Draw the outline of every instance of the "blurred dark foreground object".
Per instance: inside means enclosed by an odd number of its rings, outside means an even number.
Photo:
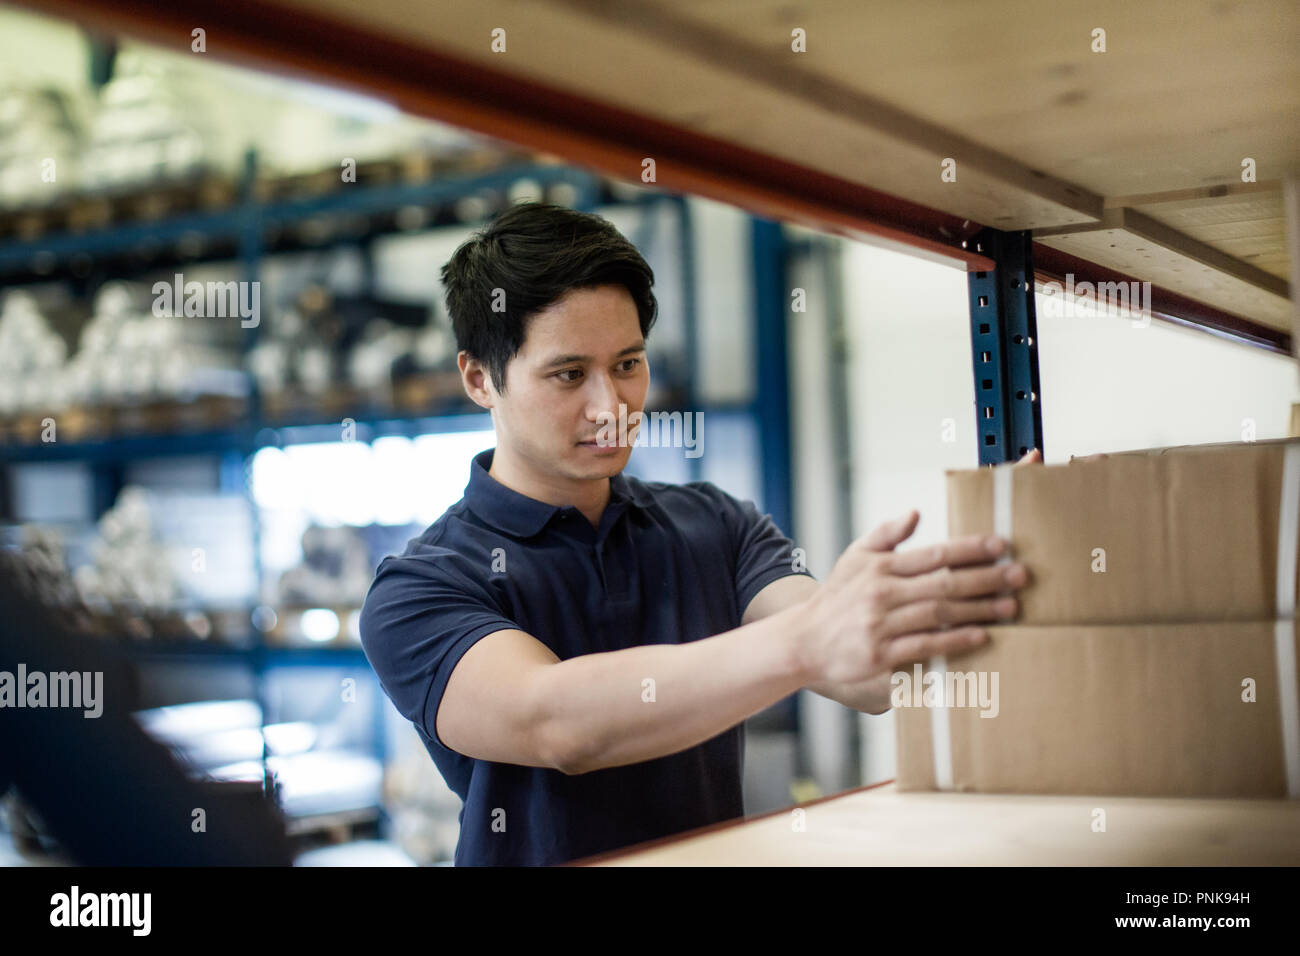
[[[135,701],[133,670],[110,649],[69,629],[64,615],[38,601],[22,583],[29,578],[16,555],[0,551],[0,671],[16,676],[22,663],[27,674],[64,672],[103,673],[98,717],[89,717],[85,707],[0,707],[0,796],[14,786],[27,809],[34,811],[68,862],[87,866],[222,865],[292,865],[293,853],[279,809],[258,791],[192,781],[165,746],[149,737],[130,715]]]

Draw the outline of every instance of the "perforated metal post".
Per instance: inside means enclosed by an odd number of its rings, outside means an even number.
[[[1037,333],[1033,283],[1032,240],[1030,231],[1010,232],[984,230],[968,241],[971,248],[995,260],[996,268],[993,272],[973,272],[968,275],[974,372],[976,419],[980,465],[991,465],[1019,458],[1033,448],[1043,449],[1041,398],[1037,352]]]

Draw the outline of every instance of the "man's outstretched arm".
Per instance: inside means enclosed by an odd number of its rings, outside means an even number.
[[[919,516],[914,511],[907,518],[884,524],[846,549],[825,582],[808,597],[760,617],[722,634],[680,645],[648,645],[560,660],[542,643],[520,630],[500,630],[476,642],[456,664],[434,717],[437,735],[448,748],[481,760],[557,768],[571,774],[641,762],[685,750],[711,738],[803,687],[856,685],[876,679],[909,662],[939,654],[956,655],[980,645],[987,635],[977,624],[1014,615],[1015,599],[988,597],[1020,586],[1005,576],[1025,578],[1024,567],[992,564],[1007,548],[1002,539],[973,536],[899,554],[892,549],[912,534]]]

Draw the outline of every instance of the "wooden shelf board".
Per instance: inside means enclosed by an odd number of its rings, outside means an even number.
[[[1149,229],[1110,231],[1106,198],[1211,191],[1239,182],[1242,158],[1254,158],[1260,179],[1275,182],[1300,171],[1300,11],[1291,0],[1263,0],[1248,7],[1211,0],[1074,0],[1047,8],[1021,0],[960,4],[939,0],[889,0],[791,5],[785,0],[540,0],[530,5],[489,0],[440,0],[435,16],[423,0],[271,0],[252,13],[241,5],[202,10],[212,34],[226,38],[212,53],[283,73],[309,74],[387,98],[399,108],[513,142],[638,183],[645,157],[657,160],[657,185],[730,202],[757,214],[845,233],[854,229],[964,259],[967,269],[983,268],[958,248],[979,226],[1057,231],[1045,240],[1138,275],[1275,329],[1288,322],[1274,283],[1291,274],[1273,201],[1206,195],[1184,207],[1143,205],[1146,222],[1196,243],[1193,254],[1144,256]],[[135,0],[51,0],[51,8],[188,50],[188,25],[202,4],[181,0],[160,9]],[[807,32],[807,53],[791,51],[791,30]],[[1106,29],[1107,52],[1093,52],[1092,30]],[[940,162],[956,160],[956,182],[942,180]],[[505,29],[506,49],[493,51],[493,30]]]
[[[1300,815],[1295,801],[1277,800],[1004,795],[964,793],[901,793],[892,785],[855,790],[804,807],[803,830],[795,829],[793,808],[585,861],[593,865],[632,866],[1217,866],[1300,865]],[[1105,833],[1092,830],[1095,808],[1105,810]]]
[[[1185,235],[1139,210],[1108,209],[1101,223],[1070,229],[1035,230],[1034,240],[1119,272],[1150,281],[1170,290],[1278,330],[1291,331],[1291,309],[1286,280],[1259,267],[1237,259],[1208,244]]]

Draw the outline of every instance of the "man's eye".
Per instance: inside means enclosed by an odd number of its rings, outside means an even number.
[[[576,378],[565,378],[564,376],[572,374],[572,375],[577,376],[581,375],[581,370],[573,369],[569,369],[556,373],[555,377],[560,378],[561,381],[568,383],[576,381]]]
[[[626,366],[623,371],[632,371],[642,361],[638,358],[626,359],[622,364]]]

